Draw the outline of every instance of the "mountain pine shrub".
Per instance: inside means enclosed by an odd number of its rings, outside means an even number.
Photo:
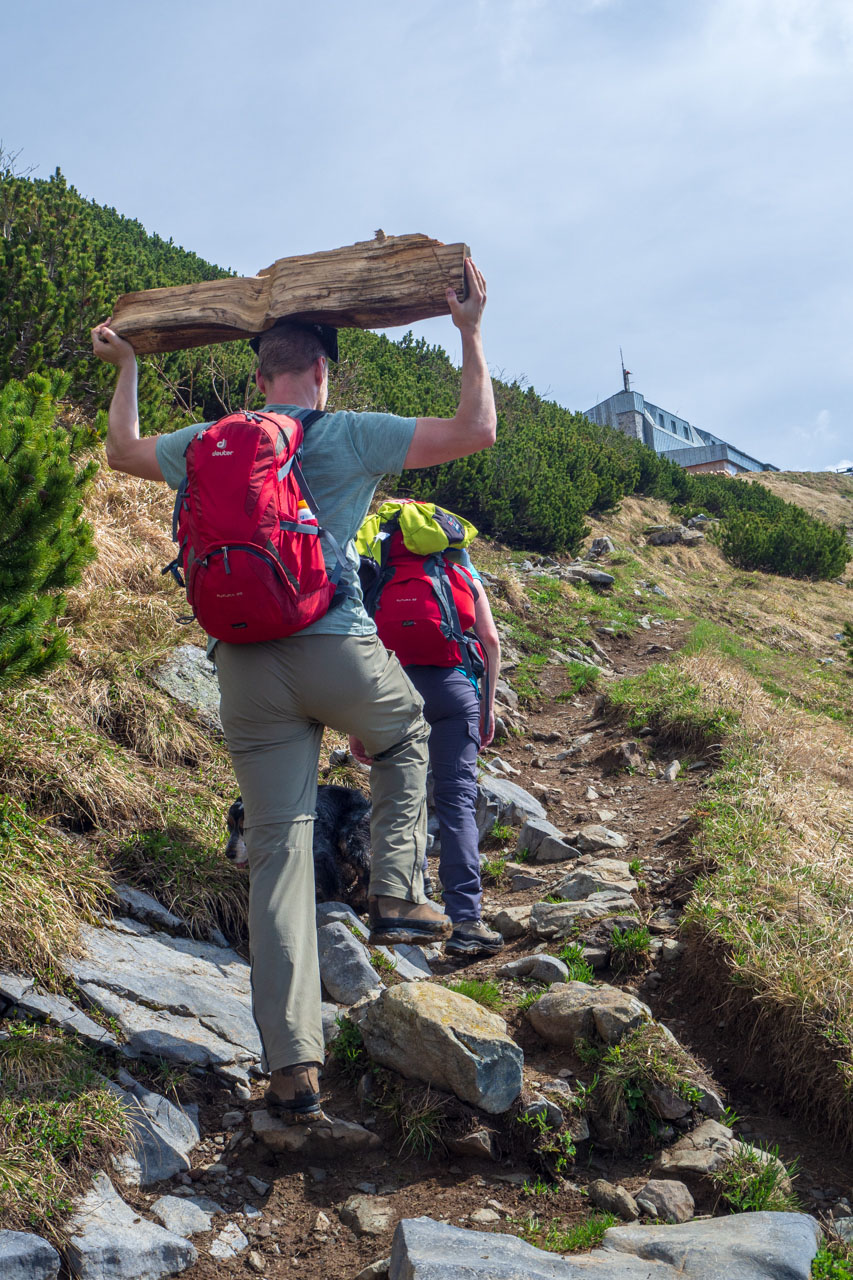
[[[22,382],[12,381],[0,390],[0,689],[56,664],[66,651],[66,638],[55,624],[63,609],[62,590],[78,580],[83,566],[94,557],[91,528],[82,518],[82,495],[97,466],[92,460],[79,466],[74,455],[96,438],[90,426],[59,416],[56,401],[68,388],[69,376],[56,376],[52,381],[33,373]]]

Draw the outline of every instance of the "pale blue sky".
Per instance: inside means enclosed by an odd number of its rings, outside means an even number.
[[[620,388],[619,347],[646,397],[784,468],[818,469],[853,459],[853,165],[853,5],[843,0],[422,0],[416,7],[384,0],[298,4],[284,0],[150,0],[143,6],[93,7],[67,0],[32,0],[25,6],[4,6],[0,29],[5,54],[0,96],[0,140],[41,178],[58,166],[78,190],[223,266],[251,274],[280,256],[346,244],[374,233],[422,231],[447,241],[467,240],[489,283],[485,346],[494,373],[520,377],[572,409],[584,409]],[[459,358],[454,329],[443,318],[416,328]]]

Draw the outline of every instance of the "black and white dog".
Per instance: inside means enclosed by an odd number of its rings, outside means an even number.
[[[359,914],[366,912],[370,869],[370,801],[357,789],[333,785],[319,785],[317,795],[317,806],[313,837],[313,851],[317,902],[340,901],[348,903]],[[225,853],[236,867],[247,865],[247,852],[243,837],[244,809],[242,800],[239,796],[227,812],[229,839]]]

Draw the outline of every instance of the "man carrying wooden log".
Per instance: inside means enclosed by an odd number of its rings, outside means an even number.
[[[250,866],[249,924],[254,1012],[271,1081],[267,1102],[288,1121],[311,1120],[320,1115],[318,1072],[324,1056],[314,900],[312,840],[319,753],[324,725],[355,736],[372,759],[372,867],[370,889],[371,942],[436,941],[450,936],[452,922],[425,897],[421,871],[426,837],[425,805],[428,733],[420,698],[395,659],[386,653],[362,605],[354,540],[381,476],[453,460],[489,447],[495,440],[496,411],[481,339],[481,318],[486,299],[485,280],[469,258],[465,263],[468,296],[460,303],[453,289],[446,291],[451,317],[461,336],[463,354],[459,406],[452,418],[405,418],[379,413],[334,412],[315,421],[305,436],[303,467],[320,512],[321,523],[347,552],[343,579],[349,591],[343,603],[297,634],[257,644],[218,643],[215,650],[223,727],[245,807],[245,834]],[[92,330],[94,354],[118,367],[118,380],[110,408],[106,452],[110,468],[178,487],[186,471],[184,453],[199,424],[159,437],[139,436],[136,357],[133,347],[110,329],[108,321]],[[259,336],[256,381],[270,411],[292,416],[326,407],[329,359],[337,356],[336,333],[326,327],[284,321]]]

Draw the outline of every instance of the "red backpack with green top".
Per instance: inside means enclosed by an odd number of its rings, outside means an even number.
[[[194,616],[210,637],[231,643],[255,643],[293,635],[326,614],[336,597],[345,557],[335,540],[319,526],[317,508],[300,468],[304,433],[323,413],[313,410],[297,417],[265,412],[239,412],[226,416],[193,436],[186,450],[186,477],[178,488],[173,517],[173,536],[180,550],[167,568],[185,590]],[[325,536],[338,560],[331,575],[327,572],[320,539]]]

